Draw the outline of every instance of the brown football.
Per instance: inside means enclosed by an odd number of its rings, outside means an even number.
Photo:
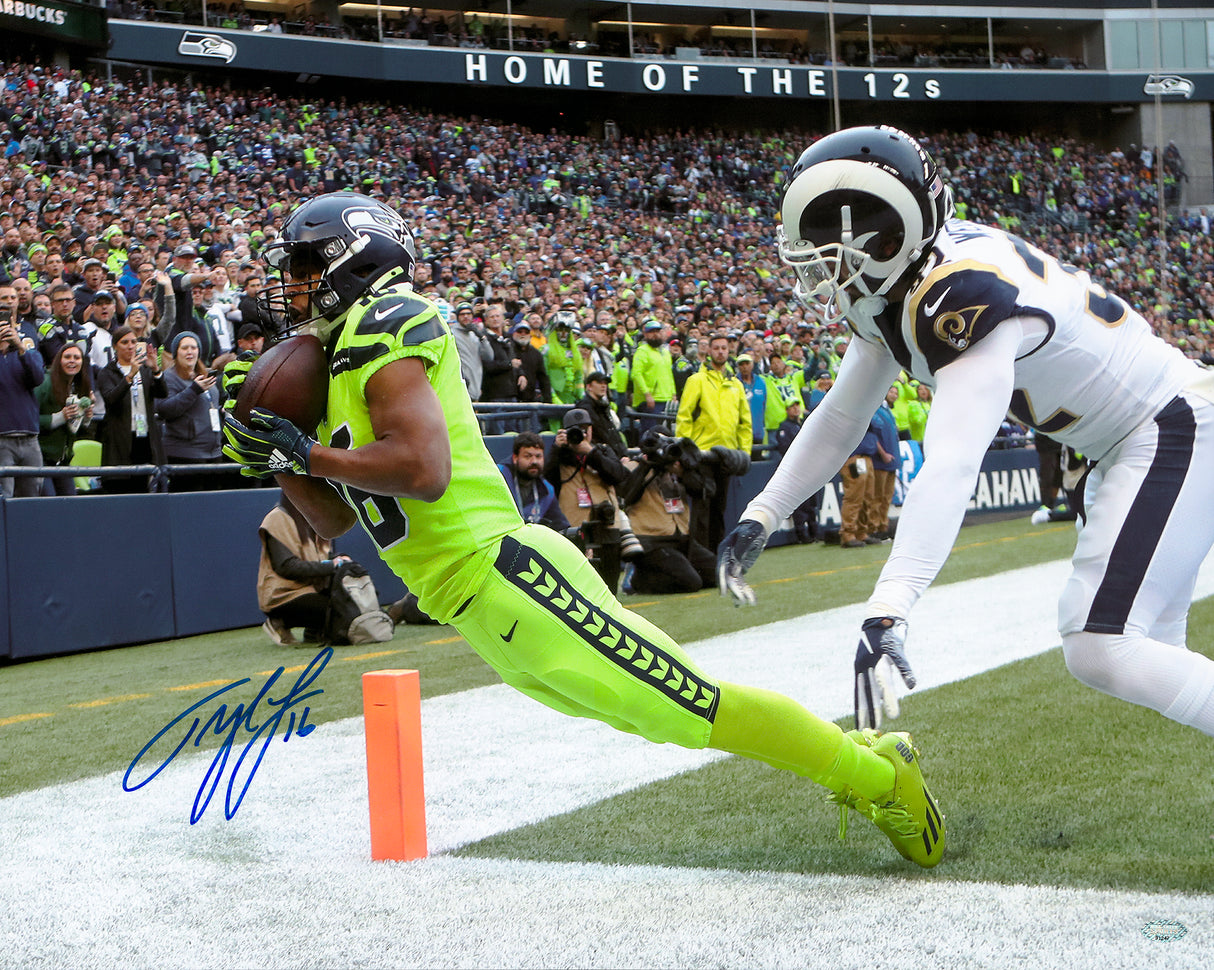
[[[313,434],[326,413],[329,367],[322,343],[314,335],[306,334],[287,338],[272,345],[253,363],[236,398],[235,416],[244,423],[253,407],[263,408],[291,421],[309,434]]]

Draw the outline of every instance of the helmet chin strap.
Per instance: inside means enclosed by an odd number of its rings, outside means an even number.
[[[886,308],[888,302],[884,296],[866,296],[853,301],[849,312],[869,318],[874,318]]]

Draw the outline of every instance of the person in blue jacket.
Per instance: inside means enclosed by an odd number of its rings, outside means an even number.
[[[884,402],[877,408],[869,427],[877,435],[877,451],[873,458],[873,479],[872,486],[863,515],[869,543],[891,541],[888,515],[901,462],[899,435],[895,416],[892,407],[899,394],[899,388],[895,385],[888,390]]]
[[[561,509],[552,485],[543,476],[545,458],[543,441],[537,433],[525,432],[516,435],[513,442],[511,464],[499,463],[497,467],[502,474],[520,512],[527,523],[538,523],[562,532],[572,528]]]

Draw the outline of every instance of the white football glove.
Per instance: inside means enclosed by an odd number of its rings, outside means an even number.
[[[735,606],[755,606],[756,599],[753,589],[744,579],[745,573],[751,568],[766,545],[767,535],[762,525],[754,520],[743,519],[721,542],[717,551],[717,572],[720,595],[731,597]]]
[[[880,728],[883,713],[890,719],[896,718],[901,710],[894,687],[894,670],[899,673],[908,688],[915,688],[916,678],[905,655],[904,648],[908,625],[904,619],[889,616],[870,618],[863,623],[855,658],[855,720],[857,729]]]

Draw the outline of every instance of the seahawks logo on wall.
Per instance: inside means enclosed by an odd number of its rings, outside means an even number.
[[[226,63],[230,63],[236,55],[237,49],[235,43],[221,36],[191,31],[187,31],[183,35],[178,46],[178,52],[183,55],[223,59]]]
[[[1162,96],[1171,95],[1181,96],[1186,99],[1191,98],[1195,91],[1195,85],[1192,80],[1178,75],[1150,75],[1144,85],[1144,93],[1148,95],[1158,95]]]
[[[399,214],[385,206],[363,208],[355,207],[346,209],[342,214],[343,221],[355,237],[367,233],[373,233],[384,236],[403,246],[411,246],[412,236],[406,224]]]

